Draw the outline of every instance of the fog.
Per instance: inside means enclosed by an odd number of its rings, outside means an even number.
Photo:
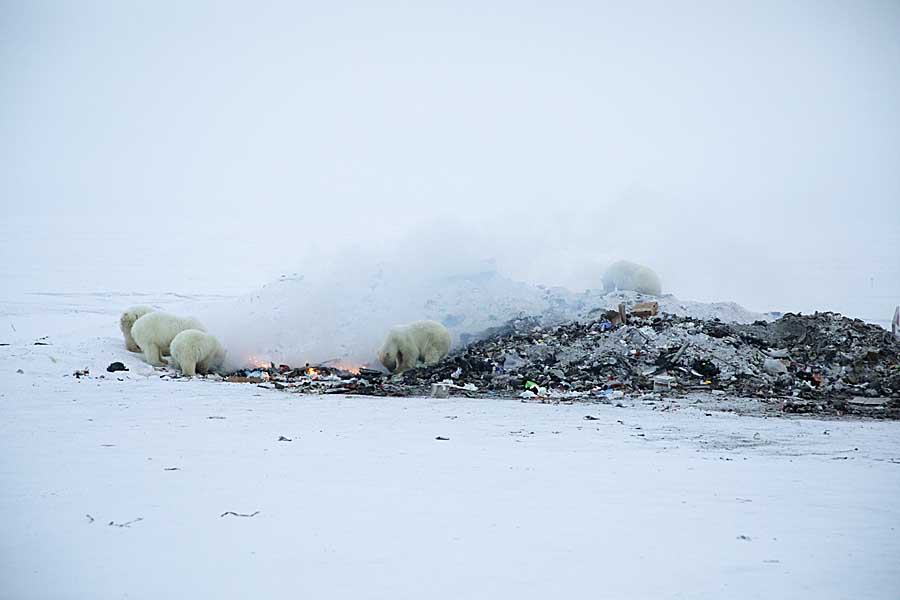
[[[0,191],[5,212],[3,260],[28,261],[43,278],[5,280],[25,291],[56,289],[251,293],[284,274],[305,273],[323,299],[351,289],[360,259],[396,274],[396,303],[428,273],[453,274],[486,262],[511,279],[581,290],[598,286],[603,267],[619,257],[645,263],[661,273],[664,291],[695,300],[732,300],[758,311],[831,309],[875,320],[887,319],[900,298],[900,9],[896,2],[603,3],[569,2],[530,6],[519,3],[287,3],[281,4],[62,2],[0,4]]]

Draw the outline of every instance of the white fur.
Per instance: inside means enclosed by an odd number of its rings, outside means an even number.
[[[205,331],[205,327],[196,319],[189,317],[184,318],[162,312],[152,312],[139,318],[132,327],[132,337],[143,353],[145,361],[154,366],[163,366],[161,356],[170,353],[170,345],[172,341],[180,332],[190,329]]]
[[[657,296],[661,294],[661,283],[657,274],[650,267],[622,260],[614,263],[605,271],[603,278],[604,288],[606,292],[618,290],[631,290],[645,294]]]
[[[126,348],[132,352],[141,352],[140,348],[134,340],[132,336],[132,328],[137,319],[156,310],[148,306],[135,306],[126,310],[120,317],[120,328],[125,340]]]
[[[213,336],[197,329],[188,329],[177,334],[170,344],[172,366],[182,371],[185,376],[193,376],[197,373],[205,375],[210,371],[215,371],[222,367],[225,357],[225,352],[219,341]]]
[[[424,320],[404,325],[395,327],[390,330],[379,354],[379,360],[390,372],[400,373],[416,367],[417,362],[421,360],[427,365],[433,365],[437,363],[448,354],[451,343],[451,337],[446,327],[436,321]]]

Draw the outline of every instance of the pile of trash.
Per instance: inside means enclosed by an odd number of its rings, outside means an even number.
[[[786,412],[872,413],[900,418],[900,342],[880,327],[833,313],[787,314],[776,320],[742,324],[660,313],[656,301],[594,312],[591,318],[546,327],[538,317],[517,318],[489,330],[433,367],[421,367],[396,376],[362,368],[357,374],[324,366],[293,369],[285,365],[257,370],[258,384],[307,393],[333,393],[379,395],[493,395],[526,399],[611,400],[629,394],[659,394],[670,397],[703,391],[733,398],[762,398],[779,401]],[[246,371],[233,374],[230,380],[254,376]]]

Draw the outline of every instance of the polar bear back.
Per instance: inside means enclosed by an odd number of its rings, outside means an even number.
[[[152,312],[139,318],[132,327],[132,336],[140,348],[145,352],[149,346],[157,346],[162,354],[169,354],[170,344],[178,333],[190,329],[205,331],[205,327],[197,320],[191,317],[181,317],[163,312]]]
[[[134,340],[132,334],[132,328],[135,322],[141,317],[155,311],[154,307],[140,305],[131,307],[124,311],[120,317],[119,323],[120,329],[123,335],[127,349],[132,352],[141,352],[140,348]]]
[[[448,354],[451,344],[451,336],[445,326],[437,322],[429,320],[421,320],[406,325],[396,326],[390,330],[379,354],[379,361],[390,371],[398,373],[414,368],[420,360],[427,365],[435,364]]]
[[[605,272],[603,277],[604,291],[609,292],[617,290],[631,290],[645,294],[657,296],[661,294],[661,281],[657,274],[649,267],[628,261],[621,260],[612,264]]]
[[[217,370],[222,366],[225,356],[225,352],[219,341],[213,336],[198,329],[189,329],[176,334],[170,345],[172,365],[186,375],[192,376],[198,371],[204,374],[210,370]]]

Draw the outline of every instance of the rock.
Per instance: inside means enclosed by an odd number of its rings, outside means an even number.
[[[111,372],[128,371],[128,368],[121,362],[117,361],[110,364],[107,368],[107,372]]]

